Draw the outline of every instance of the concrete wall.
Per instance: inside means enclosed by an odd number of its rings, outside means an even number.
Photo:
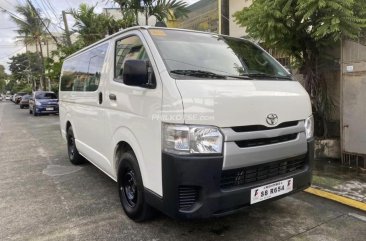
[[[42,49],[44,58],[45,57],[52,57],[52,52],[56,50],[57,50],[57,45],[53,38],[49,37],[47,40],[42,43]],[[26,47],[26,51],[32,52],[33,53],[37,52],[37,48],[35,44],[28,44]],[[63,38],[62,34],[58,33],[52,33],[52,35],[56,37],[57,40],[60,44],[63,40]],[[72,35],[71,36],[71,40],[72,42],[76,41],[76,35],[74,34]],[[55,55],[53,58],[54,61],[58,61],[58,59]],[[39,45],[38,48],[39,50]]]
[[[344,152],[357,154],[366,156],[366,110],[365,106],[366,100],[366,36],[361,41],[355,41],[345,40],[343,43],[342,54],[343,52],[342,69],[342,145],[342,149]]]

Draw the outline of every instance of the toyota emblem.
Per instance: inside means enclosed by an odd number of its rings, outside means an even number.
[[[267,115],[266,120],[266,121],[269,125],[273,125],[277,124],[278,120],[278,116],[277,115],[272,113],[272,114]]]

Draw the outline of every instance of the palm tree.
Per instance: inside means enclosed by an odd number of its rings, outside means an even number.
[[[84,3],[81,3],[78,9],[71,9],[70,11],[75,20],[75,24],[74,25],[75,31],[79,33],[79,38],[84,46],[89,45],[103,38],[108,34],[112,34],[120,30],[120,28],[124,27],[128,24],[126,20],[116,20],[111,16],[103,14],[98,14],[94,12],[96,6],[90,6]]]
[[[167,19],[174,19],[182,17],[186,17],[189,11],[187,8],[187,3],[180,0],[141,0],[143,1],[137,0],[114,0],[114,2],[119,3],[123,16],[131,16],[133,13],[135,20],[137,26],[138,24],[138,13],[140,12],[144,13],[145,17],[145,24],[148,25],[148,18],[151,16],[156,16],[157,20],[163,22]]]
[[[148,22],[148,17],[151,16],[155,16],[159,22],[163,22],[167,19],[175,19],[183,17],[187,17],[187,15],[189,11],[187,8],[187,3],[179,0],[144,0],[145,10],[145,23],[147,26]]]
[[[103,28],[98,20],[98,15],[94,11],[96,6],[90,6],[84,3],[80,4],[78,9],[70,9],[71,15],[75,18],[74,30],[80,34],[79,37],[83,42],[83,44],[88,45],[95,42],[100,39],[101,39],[106,35],[106,31]]]
[[[16,30],[22,40],[26,46],[30,44],[36,46],[36,52],[40,55],[41,59],[41,65],[42,63],[41,69],[42,71],[40,84],[46,87],[45,80],[45,73],[44,64],[45,62],[43,54],[42,44],[45,38],[46,38],[45,25],[50,23],[49,19],[44,18],[40,18],[40,10],[34,9],[32,7],[28,2],[26,5],[18,5],[15,9],[17,13],[22,18],[18,18],[14,16],[11,16],[12,21],[14,21],[18,26],[18,30]],[[35,86],[32,87],[35,88]]]
[[[112,0],[115,2],[119,4],[124,19],[131,19],[133,24],[135,25],[139,25],[138,20],[138,13],[142,11],[143,9],[141,6],[141,1],[139,0]]]

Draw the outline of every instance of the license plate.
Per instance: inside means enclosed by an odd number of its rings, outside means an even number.
[[[55,109],[52,107],[47,107],[46,110],[49,111],[51,111]]]
[[[255,188],[251,189],[251,204],[257,203],[274,197],[282,195],[289,192],[293,190],[293,178],[289,178],[291,179],[288,179],[269,184]]]

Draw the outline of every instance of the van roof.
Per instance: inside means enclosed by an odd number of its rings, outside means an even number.
[[[87,46],[80,50],[72,54],[65,58],[65,60],[66,60],[75,56],[95,46],[123,33],[130,31],[142,29],[148,30],[149,29],[154,29],[173,30],[187,32],[192,32],[208,34],[214,35],[227,36],[225,35],[219,34],[211,32],[207,32],[194,30],[185,29],[173,28],[162,27],[148,26],[136,26],[128,28],[127,28],[120,31],[104,38],[88,46]]]

